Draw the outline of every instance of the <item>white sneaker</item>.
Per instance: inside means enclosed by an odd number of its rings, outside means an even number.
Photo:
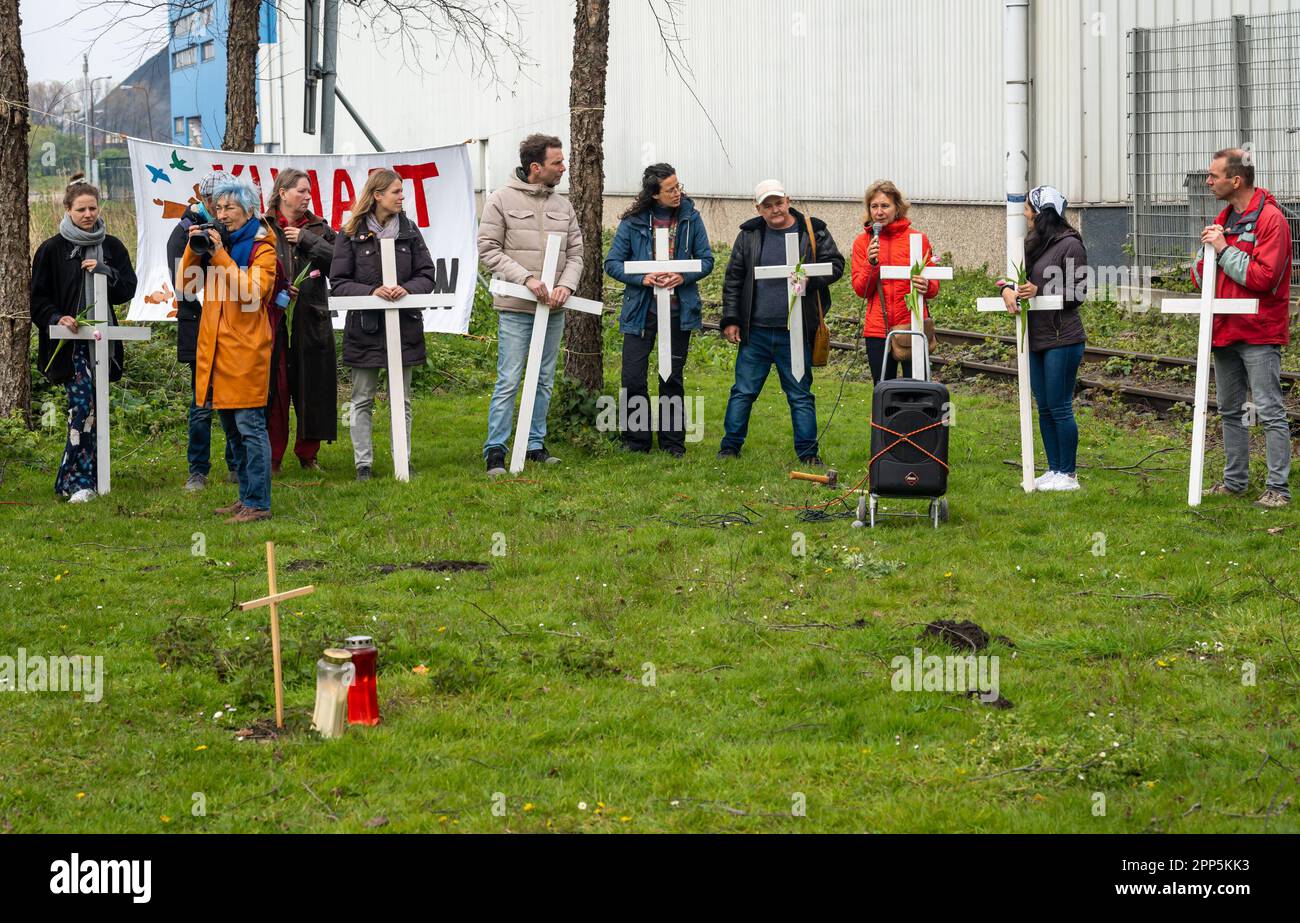
[[[1045,485],[1057,476],[1058,472],[1050,470],[1034,479],[1033,483],[1036,490],[1046,489]]]
[[[91,489],[80,489],[72,494],[69,498],[68,503],[85,503],[96,498],[98,496],[95,490]]]
[[[1058,472],[1056,478],[1048,489],[1059,491],[1074,491],[1080,489],[1080,485],[1076,474],[1066,474]]]

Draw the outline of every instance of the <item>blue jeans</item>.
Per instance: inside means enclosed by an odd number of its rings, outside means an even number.
[[[746,438],[752,405],[762,389],[772,365],[776,366],[781,386],[786,396],[790,409],[796,456],[801,459],[817,455],[818,447],[815,399],[811,391],[812,377],[811,344],[805,341],[805,373],[802,380],[795,381],[790,370],[790,338],[788,330],[781,328],[751,327],[747,341],[739,347],[735,365],[735,379],[726,408],[724,422],[725,434],[720,448],[739,452]]]
[[[218,411],[228,444],[233,447],[233,455],[239,488],[239,499],[242,505],[250,509],[269,510],[271,498],[271,452],[264,406],[256,408]]]
[[[187,453],[189,474],[208,476],[210,469],[211,421],[213,412],[210,407],[197,406],[194,395],[195,379],[195,363],[189,363],[191,373],[190,388],[190,403],[188,417],[188,438]],[[225,454],[226,464],[230,471],[236,471],[232,443],[227,439]]]
[[[498,375],[489,406],[487,436],[483,450],[485,458],[490,449],[497,448],[505,451],[513,430],[515,397],[523,382],[535,315],[502,311],[498,315]],[[543,345],[540,370],[527,447],[529,451],[542,448],[546,434],[546,420],[552,394],[555,368],[564,327],[564,310],[551,310]]]
[[[1232,490],[1244,490],[1248,487],[1250,426],[1257,420],[1265,432],[1267,474],[1266,487],[1290,499],[1291,437],[1281,383],[1281,346],[1235,343],[1213,349],[1217,401],[1222,422],[1225,457],[1224,484]],[[1254,413],[1248,413],[1247,399],[1249,391]]]
[[[1050,470],[1068,474],[1075,474],[1078,439],[1078,429],[1074,414],[1073,403],[1078,369],[1085,351],[1085,343],[1030,352],[1029,361],[1031,390],[1038,405],[1040,430]]]

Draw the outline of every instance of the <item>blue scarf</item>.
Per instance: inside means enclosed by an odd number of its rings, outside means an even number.
[[[248,268],[255,239],[260,223],[257,219],[250,218],[247,222],[234,232],[229,233],[227,244],[231,257],[240,268]]]

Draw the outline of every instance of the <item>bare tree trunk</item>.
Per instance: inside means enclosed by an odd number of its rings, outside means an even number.
[[[226,121],[222,149],[233,151],[252,151],[258,120],[256,86],[257,56],[260,33],[260,20],[262,0],[231,0],[228,29],[227,66]]]
[[[0,226],[6,230],[0,236],[0,416],[8,416],[17,408],[30,426],[30,374],[29,365],[30,319],[29,289],[31,266],[27,168],[29,119],[27,109],[0,103],[0,178]],[[24,106],[28,103],[28,80],[21,40],[19,0],[0,0],[0,96]]]
[[[576,295],[601,301],[602,283],[603,131],[605,111],[610,0],[576,0],[576,7],[570,101],[571,114],[569,168],[571,200],[577,214],[584,242],[584,269]],[[565,374],[592,391],[603,391],[602,319],[580,312],[571,312],[566,318],[566,339]]]

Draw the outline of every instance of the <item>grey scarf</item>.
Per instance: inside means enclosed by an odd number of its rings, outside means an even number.
[[[397,239],[399,232],[399,214],[394,214],[383,226],[378,222],[373,212],[366,215],[367,228],[371,231],[380,239]]]
[[[65,213],[59,225],[59,235],[74,245],[72,255],[79,262],[88,259],[95,260],[97,264],[103,265],[103,242],[106,235],[106,229],[102,216],[97,218],[92,230],[83,230],[72,221],[70,216]],[[83,296],[83,304],[88,308],[93,307],[93,286],[87,285],[83,274],[82,286]]]

